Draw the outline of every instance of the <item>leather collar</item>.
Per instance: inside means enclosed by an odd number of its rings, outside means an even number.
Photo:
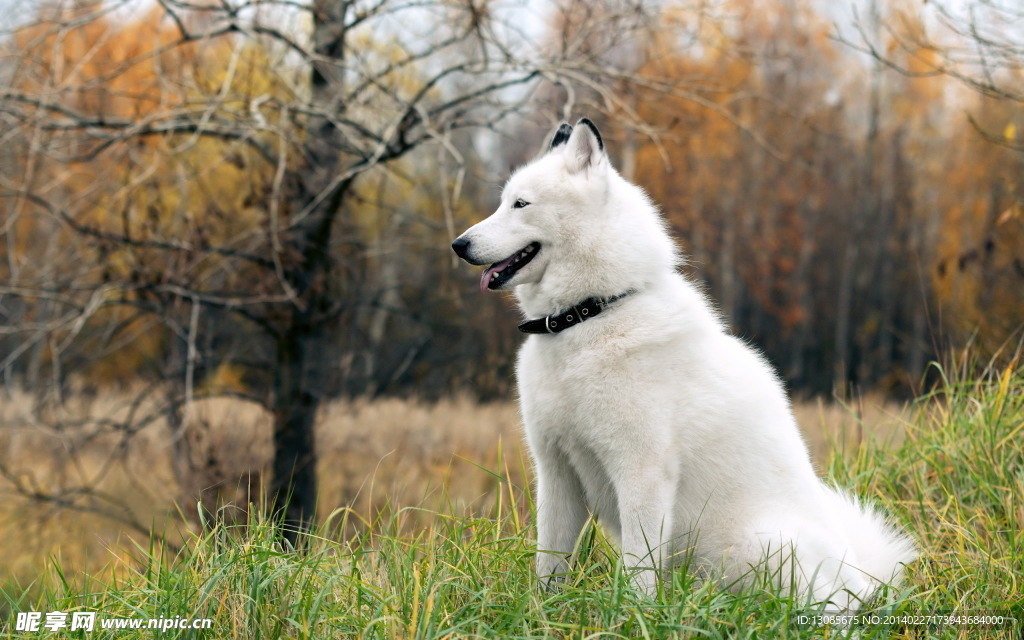
[[[518,325],[518,329],[523,333],[534,334],[556,334],[600,314],[603,310],[613,303],[636,292],[633,288],[623,293],[607,298],[588,298],[568,309],[545,317],[526,321]]]

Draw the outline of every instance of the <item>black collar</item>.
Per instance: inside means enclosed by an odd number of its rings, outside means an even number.
[[[518,325],[518,329],[522,332],[530,334],[555,334],[581,323],[599,314],[612,303],[636,292],[633,288],[623,293],[607,298],[589,298],[564,311],[541,318],[526,321]]]

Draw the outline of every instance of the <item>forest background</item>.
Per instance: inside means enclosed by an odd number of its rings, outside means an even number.
[[[453,467],[498,464],[494,442],[518,443],[513,375],[517,314],[509,297],[478,293],[476,271],[459,264],[449,250],[451,238],[492,211],[509,170],[533,157],[557,122],[587,115],[599,123],[616,167],[651,194],[689,257],[686,273],[703,284],[731,329],[763,350],[798,399],[908,398],[930,388],[929,362],[968,347],[983,361],[1014,359],[1024,318],[1024,43],[1022,10],[994,0],[947,4],[893,0],[850,4],[794,1],[560,2],[242,0],[129,2],[76,0],[9,5],[0,32],[0,455],[6,526],[31,530],[36,557],[80,543],[103,522],[145,533],[176,507],[191,525],[269,495],[297,530],[307,525],[319,498],[321,515],[364,498],[370,510],[395,496],[398,485],[425,496]],[[3,563],[16,571],[22,549],[8,548]],[[472,486],[462,491],[470,503],[482,494]]]

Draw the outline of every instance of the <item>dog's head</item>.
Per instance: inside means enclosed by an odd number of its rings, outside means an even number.
[[[607,173],[612,170],[598,129],[589,119],[583,118],[574,126],[564,123],[555,131],[544,154],[515,172],[505,186],[498,209],[491,216],[467,230],[451,244],[458,256],[473,265],[488,265],[480,280],[480,291],[497,290],[540,281],[554,255],[580,240],[581,230],[594,221],[588,217],[601,210],[607,198]]]

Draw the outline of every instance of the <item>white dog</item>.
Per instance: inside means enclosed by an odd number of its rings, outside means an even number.
[[[684,558],[703,575],[712,575],[726,584],[741,585],[750,580],[751,568],[772,571],[783,588],[792,588],[802,598],[840,610],[853,610],[883,582],[892,582],[915,556],[914,545],[880,514],[822,483],[816,476],[780,381],[758,351],[728,333],[702,292],[676,271],[682,261],[659,213],[642,190],[621,177],[611,165],[598,130],[587,118],[573,126],[561,124],[543,155],[514,173],[505,186],[497,212],[456,238],[452,248],[471,265],[485,265],[480,290],[513,289],[528,320],[519,329],[532,334],[520,350],[517,372],[522,415],[537,474],[538,574],[545,582],[565,572],[576,541],[591,513],[619,540],[628,564],[640,568],[633,578],[646,593],[655,592],[655,568],[670,567]]]

